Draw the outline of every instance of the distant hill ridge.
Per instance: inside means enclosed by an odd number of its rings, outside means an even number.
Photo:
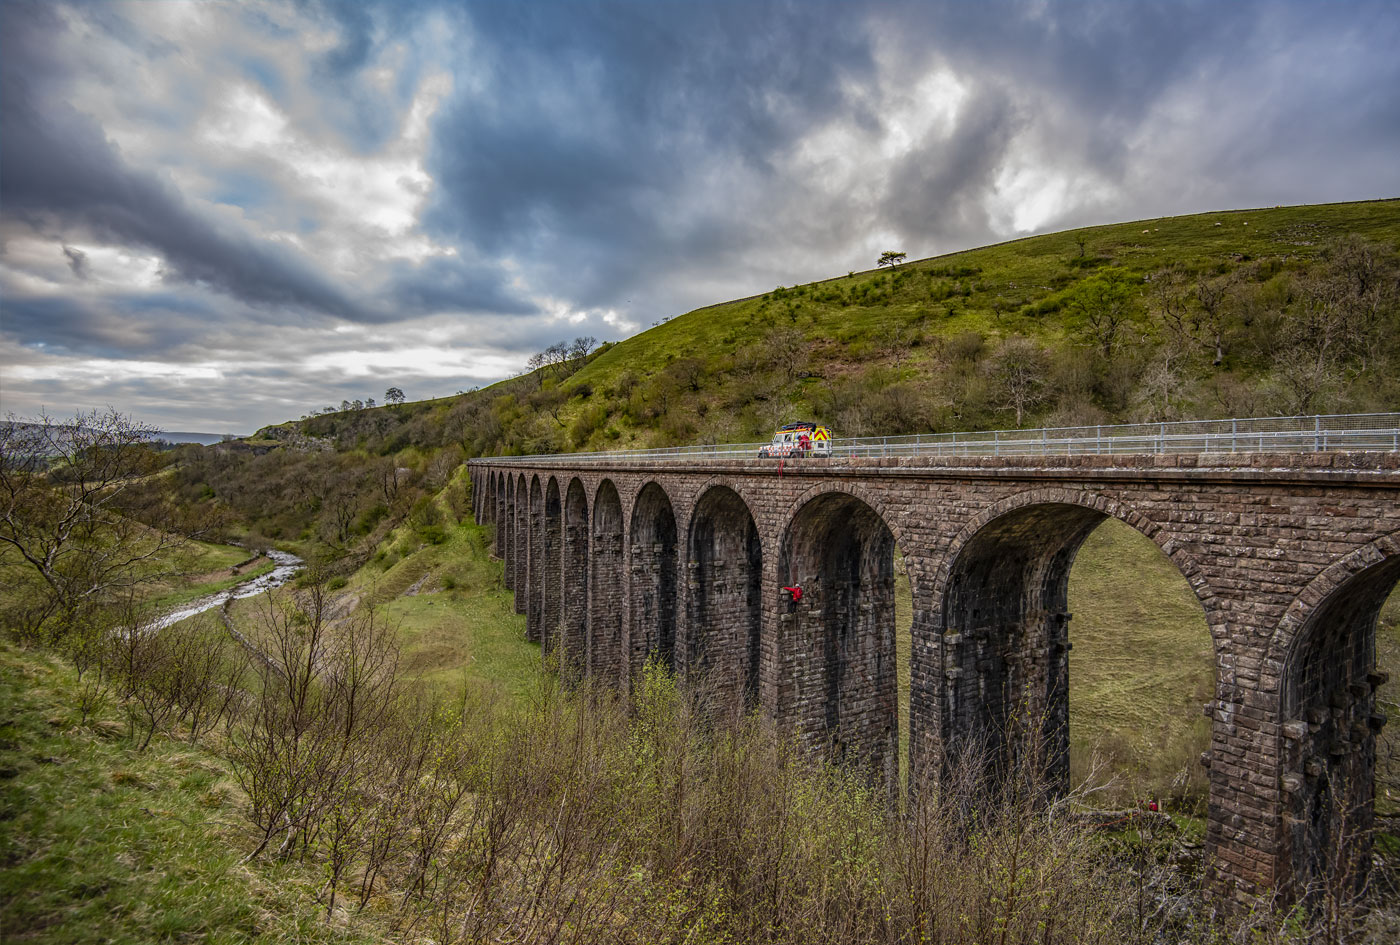
[[[157,434],[158,438],[167,442],[176,444],[189,443],[195,443],[203,445],[210,445],[233,439],[241,438],[244,434],[227,434],[196,432],[161,431]]]

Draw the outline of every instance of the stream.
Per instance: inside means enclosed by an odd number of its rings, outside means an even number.
[[[161,629],[202,612],[221,606],[225,601],[241,599],[258,595],[281,586],[291,579],[303,566],[303,561],[297,555],[269,549],[267,556],[276,564],[272,571],[220,592],[197,600],[164,615],[147,625],[148,630]]]

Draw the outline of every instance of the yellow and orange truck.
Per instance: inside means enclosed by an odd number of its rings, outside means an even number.
[[[774,434],[772,441],[759,449],[759,456],[767,458],[805,457],[830,457],[832,450],[832,437],[828,428],[809,421],[801,421],[783,425]]]

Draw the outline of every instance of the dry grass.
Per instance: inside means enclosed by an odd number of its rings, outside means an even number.
[[[1196,759],[1209,745],[1209,723],[1201,707],[1214,696],[1214,653],[1204,613],[1185,578],[1152,542],[1125,524],[1109,518],[1096,530],[1082,546],[1070,575],[1069,604],[1071,613],[1070,696],[1071,756],[1076,775],[1082,775],[1097,751],[1124,780],[1120,795],[1128,799],[1179,793],[1188,786],[1195,797],[1203,797],[1206,779]]]
[[[1071,756],[1075,783],[1084,780],[1096,756],[1120,777],[1117,786],[1106,793],[1113,802],[1174,795],[1204,796],[1204,776],[1196,760],[1209,743],[1209,722],[1202,713],[1202,704],[1212,698],[1214,671],[1212,648],[1204,613],[1184,577],[1154,544],[1127,525],[1111,519],[1096,529],[1081,549],[1070,572],[1071,637],[1070,688]],[[900,769],[906,771],[909,699],[909,635],[912,624],[912,597],[902,560],[896,564],[896,623],[898,646]]]

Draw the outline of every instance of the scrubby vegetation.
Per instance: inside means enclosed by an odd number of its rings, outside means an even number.
[[[8,649],[0,654],[0,680],[18,714],[4,733],[21,764],[6,770],[6,935],[25,940],[169,940],[190,935],[330,941],[352,936],[423,941],[967,942],[1054,943],[1313,939],[1297,916],[1256,914],[1228,924],[1199,909],[1192,874],[1173,865],[1191,850],[1192,837],[1162,817],[1126,815],[1125,829],[1107,836],[1074,816],[1074,797],[1049,802],[1030,768],[991,785],[967,771],[919,794],[902,813],[858,774],[813,760],[757,718],[726,715],[652,666],[630,702],[591,689],[567,690],[541,675],[527,704],[503,707],[482,699],[427,701],[400,675],[394,634],[370,612],[338,621],[323,587],[315,584],[264,605],[262,619],[244,629],[256,653],[222,649],[220,686],[178,683],[184,653],[209,650],[209,626],[181,625],[139,642],[118,641],[83,675],[107,681],[107,696],[78,710],[82,679],[45,658]],[[1384,911],[1360,919],[1374,941],[1393,931]],[[226,693],[196,718],[197,692]],[[111,911],[115,925],[98,926],[98,909]]]

